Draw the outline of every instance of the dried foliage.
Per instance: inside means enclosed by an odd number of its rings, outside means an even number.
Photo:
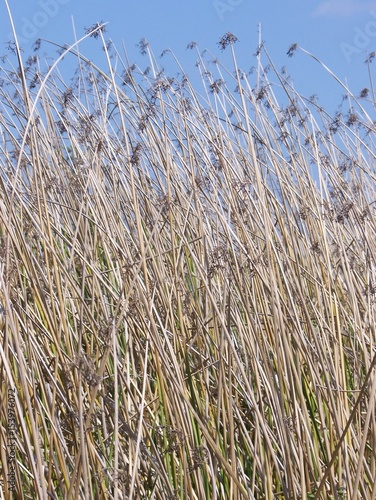
[[[354,95],[334,118],[317,104],[317,99],[305,100],[293,90],[286,75],[277,71],[263,46],[257,49],[257,76],[239,70],[234,54],[235,35],[226,34],[218,44],[232,52],[235,71],[227,71],[219,62],[206,62],[194,43],[204,90],[200,96],[183,73],[181,80],[166,78],[145,39],[140,42],[140,51],[151,59],[149,74],[134,65],[121,68],[122,57],[104,39],[102,23],[86,29],[86,37],[101,39],[110,64],[107,72],[97,68],[72,47],[67,49],[77,56],[78,70],[72,82],[65,83],[55,63],[46,74],[37,54],[19,69],[9,53],[0,73],[0,285],[3,311],[0,335],[1,442],[7,441],[7,389],[16,389],[16,498],[229,499],[375,498],[375,341],[376,273],[375,230],[375,127]],[[1,448],[2,478],[9,473],[5,446]],[[360,96],[372,105],[372,92]]]

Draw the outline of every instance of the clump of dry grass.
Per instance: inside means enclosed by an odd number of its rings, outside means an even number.
[[[64,48],[61,56],[75,56],[79,64],[74,81],[68,85],[59,72],[58,61],[45,72],[37,54],[22,64],[17,46],[2,67],[0,86],[0,183],[1,287],[5,316],[0,346],[2,477],[8,477],[6,389],[16,389],[16,498],[154,498],[209,499],[232,498],[375,498],[375,294],[375,129],[360,101],[347,91],[346,111],[332,118],[312,99],[307,101],[296,92],[287,76],[276,70],[264,47],[259,46],[255,76],[247,74],[237,66],[234,47],[237,38],[228,33],[220,40],[220,47],[232,53],[234,67],[231,71],[197,53],[204,94],[198,95],[183,72],[180,78],[166,77],[145,40],[139,45],[149,59],[149,73],[128,64],[104,38],[104,27],[96,24],[85,35],[101,39],[108,59],[108,72],[93,66],[74,46]]]

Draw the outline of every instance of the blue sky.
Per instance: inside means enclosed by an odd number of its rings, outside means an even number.
[[[258,43],[258,23],[262,25],[262,37],[277,69],[285,66],[293,78],[296,88],[304,95],[318,94],[321,103],[330,111],[334,110],[344,92],[324,71],[318,64],[300,52],[291,59],[285,54],[292,43],[296,43],[317,56],[340,78],[347,81],[349,86],[356,95],[369,84],[365,62],[368,53],[376,50],[376,1],[348,0],[258,0],[120,0],[41,0],[31,1],[9,0],[16,28],[26,57],[30,54],[33,42],[39,37],[63,43],[74,42],[73,21],[78,37],[84,33],[84,29],[99,21],[108,21],[108,35],[120,50],[123,40],[131,63],[136,62],[142,67],[143,59],[135,45],[144,37],[148,40],[155,54],[160,54],[165,48],[172,48],[188,74],[195,74],[193,54],[185,49],[189,42],[196,41],[201,49],[207,48],[221,57],[217,42],[224,33],[231,30],[240,40],[236,47],[239,65],[244,69],[249,69],[254,63],[253,55]],[[4,0],[0,0],[0,39],[4,42],[1,54],[6,51],[6,41],[12,36]],[[90,39],[80,48],[90,59],[96,59],[99,52],[96,40]],[[168,63],[162,62],[168,73]]]

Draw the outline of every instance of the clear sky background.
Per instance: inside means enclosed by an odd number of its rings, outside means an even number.
[[[34,41],[39,37],[63,43],[74,42],[73,20],[78,38],[84,34],[84,28],[100,21],[109,22],[107,36],[112,39],[119,51],[123,41],[131,61],[143,67],[143,59],[136,45],[141,38],[147,38],[155,54],[160,54],[165,48],[171,48],[178,57],[188,75],[195,75],[194,56],[185,48],[189,42],[196,41],[202,50],[206,48],[222,58],[217,42],[229,30],[238,37],[239,42],[236,46],[239,65],[242,69],[249,69],[255,62],[253,57],[258,43],[258,23],[262,25],[262,38],[277,68],[285,66],[293,78],[297,90],[308,97],[314,93],[318,94],[320,102],[331,112],[337,107],[344,92],[325,72],[318,64],[300,52],[290,59],[286,54],[290,45],[296,43],[317,56],[340,78],[347,82],[354,94],[358,94],[365,87],[370,87],[365,59],[369,53],[376,50],[376,1],[356,0],[137,0],[9,0],[16,28],[26,57],[31,54]],[[3,44],[0,55],[6,52],[6,43],[12,36],[4,1],[0,0],[0,37]],[[94,61],[100,52],[98,41],[89,38],[81,47],[81,51]],[[376,75],[376,59],[371,67]],[[162,64],[168,72],[168,63],[163,60]]]

